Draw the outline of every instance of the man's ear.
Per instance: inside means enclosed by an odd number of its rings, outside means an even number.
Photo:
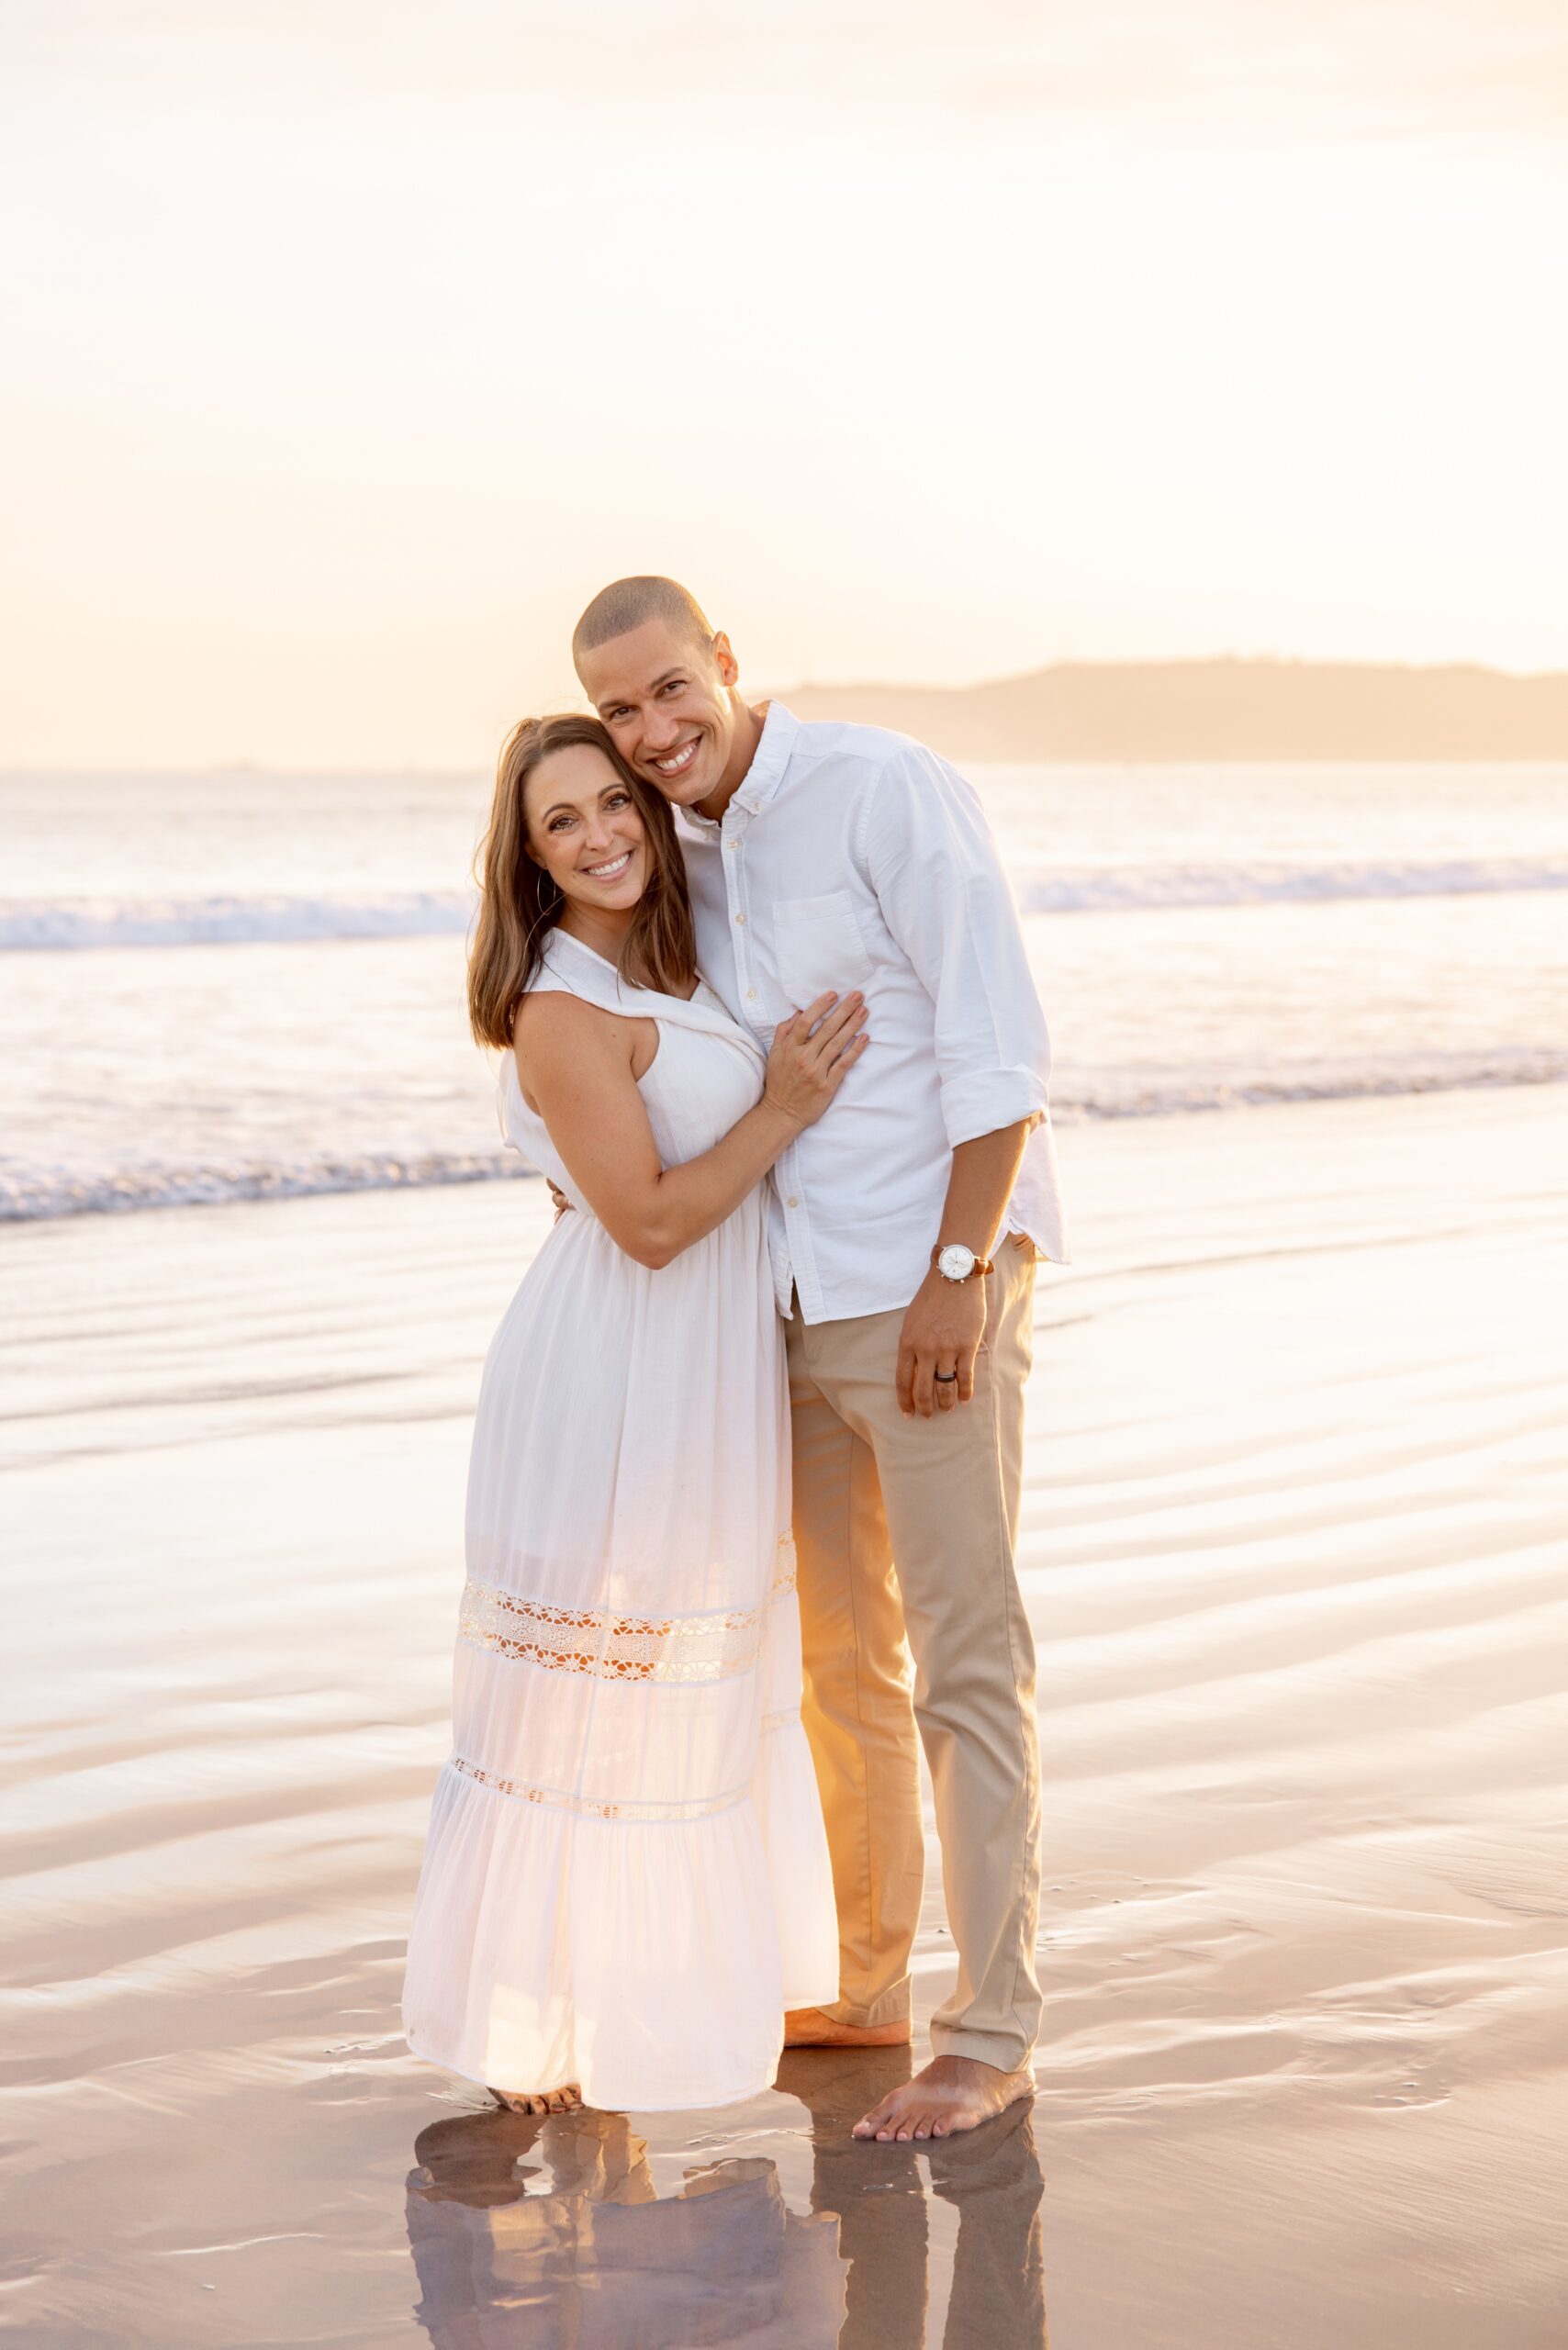
[[[739,680],[739,666],[727,635],[721,631],[711,641],[714,661],[722,682],[727,688],[734,688]]]

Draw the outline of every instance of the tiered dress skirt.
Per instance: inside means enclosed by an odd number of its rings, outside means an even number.
[[[578,2084],[590,2105],[633,2109],[702,2108],[749,2097],[772,2082],[786,2009],[834,1999],[838,1961],[830,1867],[814,1775],[800,1719],[801,1656],[789,1515],[788,1402],[759,1193],[717,1230],[657,1271],[626,1257],[581,1201],[557,1223],[503,1318],[484,1370],[473,1448],[454,1687],[454,1748],[437,1785],[409,1943],[403,2019],[414,2053],[472,2081],[515,2093]],[[709,1147],[756,1099],[759,1067],[754,1048],[705,990],[692,1004],[623,990],[617,1005],[659,1018],[659,1052],[641,1088],[666,1165]],[[501,1077],[507,1135],[572,1195],[570,1181],[507,1062]],[[543,983],[602,988],[575,941],[558,940]]]

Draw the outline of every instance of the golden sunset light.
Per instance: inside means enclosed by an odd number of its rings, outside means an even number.
[[[732,631],[752,679],[971,681],[1070,659],[1257,654],[1548,667],[1568,663],[1560,558],[1568,516],[1560,444],[1568,363],[1556,296],[1568,264],[1568,34],[1545,6],[286,6],[81,0],[7,12],[4,149],[8,356],[0,420],[13,463],[0,589],[12,667],[0,764],[482,762],[515,709],[575,694],[561,622],[606,576],[653,568],[690,579]]]
[[[1568,2307],[1562,1823],[1568,1816],[1568,10],[1534,0],[0,0],[0,2266],[6,2320],[50,2350],[1548,2350]]]

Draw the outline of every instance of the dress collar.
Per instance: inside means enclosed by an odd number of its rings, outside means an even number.
[[[719,1035],[754,1058],[760,1070],[765,1057],[760,1046],[733,1018],[714,989],[702,978],[692,999],[684,999],[655,990],[633,987],[622,978],[615,965],[570,933],[554,925],[546,938],[532,985],[549,989],[553,984],[599,1009],[626,1017],[651,1017],[665,1024]]]

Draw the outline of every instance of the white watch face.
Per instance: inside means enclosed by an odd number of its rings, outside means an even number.
[[[937,1260],[939,1271],[951,1281],[967,1280],[973,1270],[976,1261],[974,1253],[964,1244],[949,1244],[941,1249]]]

